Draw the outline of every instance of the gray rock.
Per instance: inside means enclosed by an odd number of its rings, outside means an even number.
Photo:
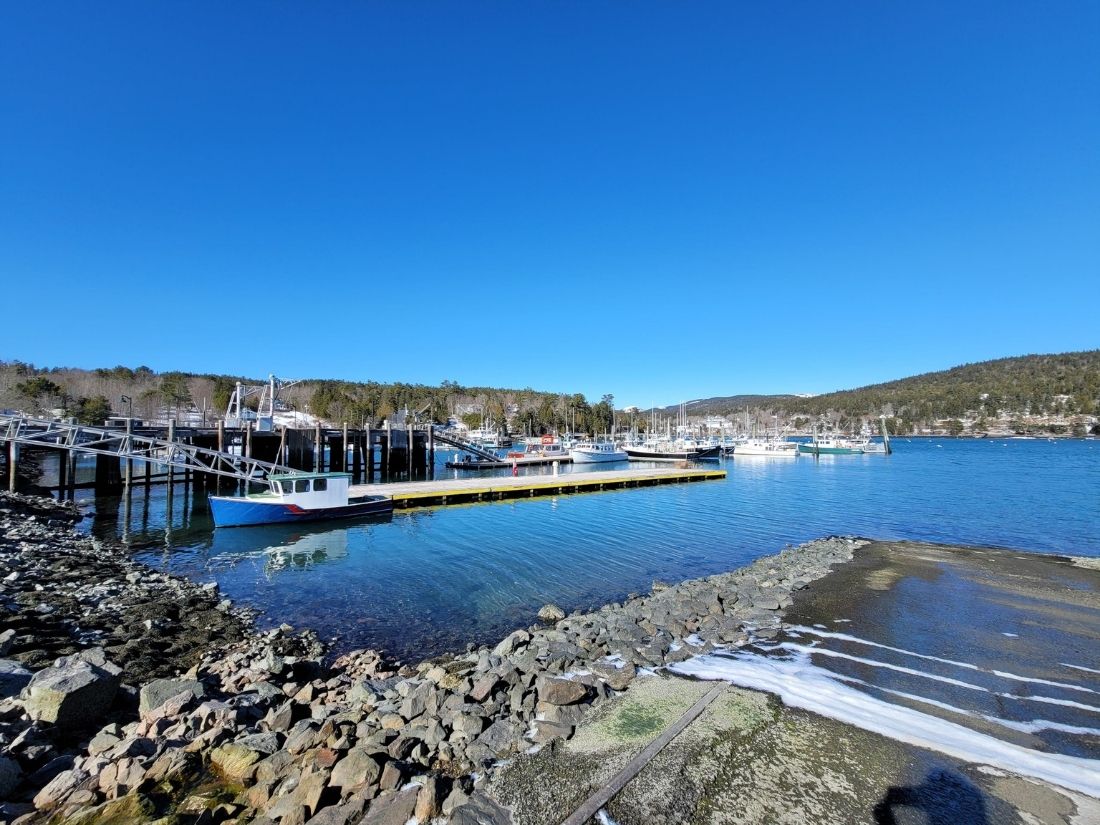
[[[392,794],[380,796],[371,803],[366,815],[361,821],[361,825],[405,825],[412,817],[415,810],[420,790],[419,786],[412,785]]]
[[[494,723],[479,736],[476,741],[487,748],[498,756],[503,756],[513,751],[520,734],[519,726],[514,722],[507,720],[499,720]]]
[[[432,693],[432,683],[425,681],[412,687],[405,696],[399,710],[400,715],[406,720],[411,720],[423,714],[426,709],[428,699]]]
[[[347,755],[335,765],[329,780],[329,785],[338,788],[345,794],[349,792],[354,788],[373,784],[379,781],[382,770],[379,764],[367,749],[362,747],[356,747],[348,751]]]
[[[8,654],[13,646],[16,635],[15,631],[10,628],[0,632],[0,656],[4,656]]]
[[[83,726],[96,721],[107,712],[119,687],[121,669],[107,660],[102,649],[94,648],[80,653],[58,659],[55,664],[36,673],[27,687],[24,705],[29,716],[36,721],[43,721],[64,726]]]
[[[572,734],[574,729],[572,725],[568,724],[539,720],[534,723],[534,727],[532,739],[536,744],[544,744],[558,738],[569,738]]]
[[[493,654],[497,656],[507,656],[514,652],[520,647],[526,644],[531,638],[530,634],[525,630],[520,629],[510,634],[501,641],[493,650]]]
[[[457,807],[451,812],[450,819],[451,825],[513,825],[510,811],[481,792],[476,792],[470,798],[468,802]]]
[[[139,702],[139,713],[143,715],[161,706],[170,699],[185,693],[200,699],[205,697],[206,693],[205,687],[200,681],[184,679],[158,679],[143,686],[140,691]]]
[[[594,665],[591,669],[612,689],[618,691],[625,690],[636,675],[637,669],[633,663],[626,663],[620,667],[607,662],[601,662]]]
[[[5,756],[0,756],[0,799],[9,799],[19,784],[22,778],[22,771],[19,765],[15,760]]]
[[[0,659],[0,698],[16,697],[32,679],[32,672],[14,660]]]
[[[553,623],[565,618],[566,614],[563,609],[554,604],[550,603],[543,606],[538,612],[538,618],[546,622]]]
[[[588,695],[588,687],[574,680],[544,676],[539,676],[536,683],[536,688],[540,702],[556,705],[570,705],[584,700]]]

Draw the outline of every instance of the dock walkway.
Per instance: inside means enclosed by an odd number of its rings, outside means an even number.
[[[351,496],[372,495],[384,495],[392,498],[396,508],[457,504],[544,495],[553,495],[726,478],[726,471],[670,468],[625,470],[613,472],[576,472],[552,476],[534,476],[451,479],[435,481],[354,485],[349,492]]]

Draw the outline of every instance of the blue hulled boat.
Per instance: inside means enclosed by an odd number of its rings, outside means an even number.
[[[393,500],[385,496],[349,497],[350,473],[303,473],[272,474],[267,478],[270,490],[243,496],[210,496],[209,500],[215,527],[231,527],[341,519],[393,513]]]

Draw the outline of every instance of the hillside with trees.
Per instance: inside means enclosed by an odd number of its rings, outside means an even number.
[[[1019,356],[957,366],[953,368],[859,388],[806,397],[787,395],[714,398],[694,403],[688,408],[695,414],[769,416],[776,413],[798,425],[823,419],[843,428],[883,415],[893,419],[893,431],[906,433],[941,422],[959,422],[967,430],[982,431],[997,424],[1019,431],[1044,420],[1080,423],[1097,415],[1100,405],[1100,350],[1070,353]]]
[[[591,404],[583,395],[520,389],[463,386],[447,379],[437,386],[410,383],[356,382],[310,378],[283,389],[279,397],[284,409],[310,414],[338,427],[344,421],[353,426],[377,425],[404,408],[441,423],[452,417],[478,427],[484,417],[500,424],[506,421],[513,430],[534,434],[567,430],[574,425],[582,432],[608,432],[611,427],[614,400],[610,394]],[[47,368],[16,361],[0,362],[0,409],[22,410],[28,414],[73,417],[85,423],[100,424],[107,416],[129,414],[147,421],[206,420],[211,424],[224,414],[237,381],[247,385],[263,384],[265,379],[174,371],[157,373],[145,366],[91,369]],[[254,406],[258,396],[247,399]]]

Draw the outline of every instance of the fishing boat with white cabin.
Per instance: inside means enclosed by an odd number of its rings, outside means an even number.
[[[627,452],[611,442],[581,442],[570,448],[569,452],[574,464],[587,463],[602,463],[628,460]]]
[[[209,501],[215,527],[235,527],[294,522],[305,522],[390,514],[393,509],[393,500],[385,496],[349,496],[350,473],[321,473],[295,472],[267,476],[268,490],[241,496],[210,496]]]
[[[799,452],[797,443],[768,438],[751,438],[746,441],[737,443],[733,451],[734,457],[757,456],[792,458],[797,457]]]

